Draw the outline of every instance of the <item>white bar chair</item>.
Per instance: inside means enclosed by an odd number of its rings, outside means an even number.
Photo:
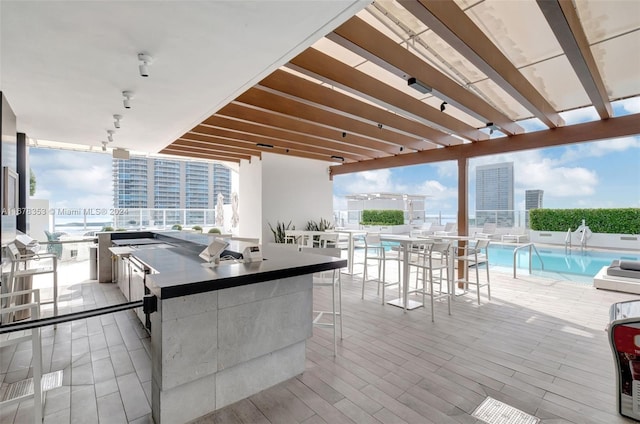
[[[331,287],[332,291],[332,311],[313,310],[315,316],[313,320],[313,325],[320,327],[329,327],[333,328],[333,350],[335,357],[337,353],[337,322],[339,317],[340,337],[342,341],[343,335],[342,302],[341,275],[340,269],[333,269],[333,270],[313,274],[313,287]],[[337,248],[313,248],[303,247],[300,252],[309,253],[341,258],[341,250]],[[320,322],[324,314],[329,314],[333,317],[331,323]],[[330,279],[326,278],[326,274],[330,274]]]
[[[435,316],[434,301],[440,299],[446,298],[448,305],[448,314],[451,315],[451,296],[452,288],[450,284],[451,277],[448,272],[449,266],[449,260],[450,242],[432,242],[425,244],[418,255],[417,261],[410,263],[409,266],[417,268],[416,277],[416,289],[408,291],[410,293],[422,294],[424,305],[426,295],[429,295],[431,307],[431,321],[435,322]],[[436,295],[434,288],[435,279],[434,274],[437,273],[438,294]],[[442,290],[443,277],[447,286],[445,291]],[[418,287],[418,280],[422,280],[422,286]],[[422,278],[419,277],[422,273]]]
[[[40,253],[25,255],[21,254],[15,243],[9,243],[7,247],[8,256],[11,262],[11,266],[9,276],[6,287],[3,286],[2,293],[10,293],[15,289],[18,279],[31,277],[44,274],[53,274],[53,302],[42,302],[42,304],[53,303],[54,316],[58,316],[58,285],[57,274],[58,258],[55,253]],[[39,267],[32,267],[35,263]]]
[[[378,295],[380,292],[380,288],[382,285],[382,304],[385,305],[385,288],[391,286],[398,285],[398,296],[402,298],[400,279],[401,281],[401,252],[392,250],[387,252],[378,233],[367,233],[364,238],[365,251],[364,254],[364,268],[362,284],[362,299],[364,299],[365,283],[369,281],[378,281]],[[390,260],[397,262],[398,270],[398,282],[386,282],[386,262]],[[376,279],[368,280],[368,275],[369,261],[376,261],[378,268],[378,274]]]
[[[463,283],[467,289],[469,285],[475,285],[477,289],[477,303],[480,304],[480,288],[486,286],[488,291],[488,299],[491,300],[490,287],[489,264],[489,260],[488,247],[491,241],[487,239],[478,239],[474,246],[458,247],[458,254],[455,259],[457,261],[463,261],[464,267],[464,278],[456,281],[456,283]],[[484,262],[486,269],[486,282],[480,282],[479,266]],[[469,267],[474,265],[476,277],[475,281],[470,280],[469,273]]]
[[[42,424],[44,401],[42,386],[42,353],[40,328],[34,328],[36,329],[26,330],[0,335],[0,349],[6,346],[15,345],[27,341],[31,341],[32,346],[33,364],[33,389],[19,396],[11,397],[0,402],[0,410],[9,405],[21,402],[33,397],[34,401],[34,424]],[[0,313],[4,316],[24,311],[31,312],[31,320],[40,319],[40,294],[39,289],[31,289],[10,293],[0,294]],[[11,305],[11,298],[16,296],[33,298],[31,302],[13,306],[3,307],[5,303]]]

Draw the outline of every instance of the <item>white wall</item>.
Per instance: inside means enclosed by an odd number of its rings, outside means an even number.
[[[244,237],[262,238],[262,232],[262,161],[257,158],[253,158],[251,162],[242,160],[239,168],[238,187],[238,205],[239,223],[237,228],[233,230],[234,234]]]
[[[323,218],[333,223],[333,184],[329,177],[328,170],[330,163],[314,160],[267,153],[262,154],[262,242],[267,243],[273,241],[273,235],[269,228],[269,222],[274,228],[278,220],[287,224],[290,220],[296,229],[304,229],[309,220],[318,221]]]

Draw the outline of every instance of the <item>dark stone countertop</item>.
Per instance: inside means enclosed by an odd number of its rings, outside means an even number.
[[[270,245],[263,249],[264,260],[260,262],[246,263],[231,261],[222,261],[217,267],[211,267],[197,255],[209,238],[199,234],[181,235],[180,241],[193,243],[195,247],[190,249],[185,245],[166,248],[147,248],[134,251],[132,255],[150,268],[152,273],[147,276],[146,285],[155,296],[165,299],[284,278],[341,268],[347,265],[347,260],[308,253],[301,253],[279,246]],[[238,248],[243,246],[241,242],[232,243],[232,247]],[[171,237],[166,232],[163,236]]]

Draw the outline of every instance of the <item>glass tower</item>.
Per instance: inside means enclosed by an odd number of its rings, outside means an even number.
[[[511,227],[514,223],[514,191],[513,162],[502,163],[479,166],[476,169],[476,225],[481,226],[486,222],[495,223],[502,227]]]
[[[206,214],[204,209],[214,210],[218,193],[223,193],[225,205],[231,202],[231,169],[221,164],[210,162],[146,157],[132,155],[129,160],[113,159],[114,208],[133,210],[142,209],[160,209],[155,211],[133,212],[119,218],[117,226],[137,225],[150,226],[162,222],[169,224],[180,223],[213,225],[214,218],[213,213]],[[178,209],[187,209],[185,218]]]

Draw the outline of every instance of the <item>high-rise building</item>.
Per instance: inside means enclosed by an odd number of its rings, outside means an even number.
[[[544,190],[525,190],[525,226],[529,229],[529,215],[528,211],[532,209],[543,208],[543,196]]]
[[[525,190],[525,210],[535,209],[543,207],[543,196],[544,190]]]
[[[200,223],[213,221],[214,216],[205,216],[204,209],[215,209],[218,193],[223,193],[225,205],[231,202],[231,169],[219,163],[137,156],[133,155],[128,159],[113,159],[114,208],[125,209],[195,209],[187,212],[186,223]],[[138,225],[141,219],[143,225],[150,225],[150,221],[183,223],[180,212],[162,211],[152,211],[145,215],[129,216],[117,221],[118,226]]]
[[[514,191],[513,162],[500,163],[478,166],[476,169],[476,225],[480,226],[487,222],[494,222],[503,227],[511,227],[514,223]]]

